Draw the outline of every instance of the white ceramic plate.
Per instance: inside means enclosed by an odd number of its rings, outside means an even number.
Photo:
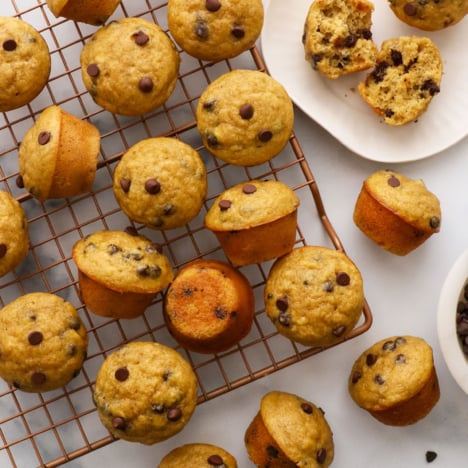
[[[468,358],[463,354],[456,331],[456,314],[457,304],[463,287],[468,276],[468,250],[466,250],[457,260],[452,267],[446,279],[442,288],[439,300],[438,309],[437,324],[440,347],[446,363],[452,375],[464,392],[468,394]]]
[[[372,28],[374,40],[379,47],[383,40],[404,35],[429,36],[439,48],[443,59],[444,71],[441,84],[441,92],[434,97],[427,110],[416,122],[399,127],[392,127],[382,121],[359,96],[356,87],[368,71],[341,77],[337,81],[321,77],[305,60],[302,42],[303,25],[312,0],[270,0],[266,12],[261,41],[264,57],[270,74],[283,84],[296,105],[348,148],[359,155],[371,160],[390,163],[418,160],[440,152],[464,138],[468,132],[468,54],[464,48],[468,38],[468,19],[442,31],[428,33],[408,26],[396,18],[385,0],[376,0]]]

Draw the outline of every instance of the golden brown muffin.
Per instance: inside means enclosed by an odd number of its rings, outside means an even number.
[[[0,112],[6,112],[20,107],[27,104],[37,97],[45,86],[49,77],[51,66],[51,61],[48,47],[46,42],[37,30],[20,18],[0,16]]]
[[[436,371],[434,366],[432,349],[423,339],[411,336],[395,336],[381,340],[362,353],[353,365],[349,378],[349,392],[355,403],[381,422],[388,425],[401,426],[413,424],[425,417],[432,409],[439,399],[440,393]]]
[[[116,20],[101,28],[85,43],[80,56],[82,78],[85,86],[96,103],[110,112],[130,116],[147,113],[162,105],[172,93],[177,81],[180,59],[174,44],[165,32],[156,24],[145,19],[133,17]]]
[[[443,29],[456,24],[464,18],[468,13],[468,2],[465,0],[426,0],[422,1],[400,0],[388,0],[390,8],[400,20],[409,25],[425,31],[434,31]]]
[[[369,73],[364,81],[359,83],[358,88],[359,94],[377,115],[381,116],[386,124],[397,126],[413,122],[424,113],[435,95],[440,92],[440,86],[442,75],[442,60],[438,48],[429,38],[414,36],[405,36],[384,41],[377,56],[375,68]]]
[[[115,437],[129,441],[150,445],[167,439],[182,431],[191,418],[197,404],[197,382],[196,377],[190,365],[181,355],[171,348],[155,342],[132,342],[109,354],[98,371],[94,393],[94,399],[101,422]]]
[[[254,312],[254,296],[252,288],[244,275],[225,262],[203,259],[192,262],[181,269],[167,290],[164,303],[164,318],[169,331],[180,344],[187,349],[201,353],[216,353],[227,350],[237,343],[249,333],[253,322]]]
[[[74,306],[56,295],[40,292],[24,294],[0,310],[0,376],[14,387],[26,392],[44,392],[56,389],[67,384],[79,374],[87,354],[88,338],[84,326]]]
[[[382,170],[371,175],[364,182],[356,202],[353,217],[356,226],[370,239],[389,252],[401,256],[406,255],[419,246],[435,233],[439,232],[441,223],[441,212],[439,200],[433,193],[428,190],[422,180],[414,180],[390,170]]]
[[[44,110],[35,123],[26,133],[19,149],[19,168],[24,186],[37,200],[44,201],[49,199],[75,196],[90,191],[95,177],[100,146],[100,133],[94,125],[64,111],[60,107],[53,105]]]
[[[7,192],[0,190],[0,277],[5,275],[19,265],[27,255],[29,247],[29,229],[27,219],[21,204]]]
[[[205,166],[199,154],[189,145],[175,138],[157,137],[142,140],[135,144],[123,155],[114,172],[113,190],[117,201],[124,212],[130,219],[154,229],[165,230],[180,227],[195,218],[201,209],[207,193],[207,176]]]
[[[158,252],[158,248],[148,239],[139,235],[134,236],[123,231],[98,231],[76,242],[73,248],[72,257],[78,269],[79,286],[83,302],[94,314],[118,318],[134,318],[142,314],[155,298],[173,279],[173,271],[168,259],[162,254]]]
[[[97,26],[105,23],[115,10],[119,4],[121,0],[47,0],[47,4],[55,17],[64,17],[78,22],[82,22]]]
[[[237,468],[237,463],[235,458],[228,452],[220,447],[211,444],[199,443],[192,443],[175,448],[164,457],[157,468]]]
[[[285,254],[292,250],[296,239],[297,217],[297,211],[300,201],[294,192],[282,182],[271,180],[265,181],[253,180],[238,184],[226,190],[217,197],[205,217],[205,227],[215,234],[229,260],[236,265],[246,265],[273,259]]]
[[[291,136],[294,119],[294,113],[291,99],[282,85],[270,76],[260,71],[239,69],[225,73],[209,84],[200,97],[196,109],[197,126],[204,144],[213,155],[228,163],[239,166],[254,166],[268,161],[281,152]]]
[[[370,68],[374,65],[378,49],[372,40],[372,13],[375,6],[368,0],[314,0],[310,7],[305,21],[303,39],[306,60],[311,63],[312,67],[326,77],[332,79],[336,79],[343,75],[356,72]]]
[[[268,276],[264,292],[264,298],[267,314],[281,334],[292,340],[307,346],[329,346],[345,339],[355,326],[361,314],[364,300],[362,277],[357,267],[345,253],[330,248],[315,246],[303,246],[278,259],[273,265]]]
[[[268,393],[262,398],[259,411],[248,427],[244,438],[247,451],[254,464],[260,468],[326,468],[332,463],[334,456],[334,449],[333,434],[321,408],[298,396],[285,392],[273,391]]]
[[[235,57],[253,46],[260,34],[263,24],[264,13],[262,0],[168,0],[168,26],[172,35],[181,48],[194,57],[204,60],[216,61]]]

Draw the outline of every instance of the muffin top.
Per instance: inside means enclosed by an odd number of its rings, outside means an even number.
[[[379,341],[363,352],[353,365],[349,378],[349,392],[354,401],[363,408],[369,410],[376,410],[385,409],[408,399],[417,394],[425,384],[429,378],[433,369],[433,355],[431,347],[421,338],[412,336],[394,336]]]
[[[157,468],[186,468],[190,467],[203,468],[237,468],[237,463],[235,459],[232,455],[222,448],[211,444],[201,443],[192,443],[175,448],[164,457]]]

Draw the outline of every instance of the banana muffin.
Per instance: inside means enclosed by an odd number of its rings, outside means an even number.
[[[440,393],[437,374],[434,365],[432,348],[421,338],[412,336],[393,336],[379,341],[363,352],[355,362],[350,373],[348,384],[349,392],[354,402],[382,423],[394,426],[403,426],[413,424],[425,417],[433,408],[439,399]]]
[[[296,247],[292,252],[278,259],[272,266],[265,285],[264,298],[267,314],[281,335],[306,346],[329,346],[344,340],[358,322],[364,302],[363,284],[360,271],[345,253],[325,247],[315,246]]]
[[[441,212],[440,203],[436,195],[429,191],[423,181],[419,179],[414,180],[392,170],[381,170],[368,177],[363,184],[355,205],[353,217],[355,225],[371,240],[387,251],[400,256],[406,255],[422,244],[431,236],[440,231],[441,221]]]
[[[104,24],[113,13],[119,4],[121,0],[47,0],[47,5],[54,15],[56,17],[63,17],[72,20],[98,26]]]
[[[177,81],[180,59],[174,43],[158,25],[145,19],[133,17],[119,19],[101,27],[86,43],[81,52],[80,58],[82,79],[87,90],[97,104],[112,113],[130,116],[147,113],[162,105],[172,93]]]
[[[239,69],[225,73],[209,84],[203,92],[198,102],[196,112],[197,126],[205,146],[212,154],[225,162],[239,166],[253,166],[266,162],[281,152],[291,136],[294,118],[292,101],[283,86],[272,77],[260,71]]]
[[[168,0],[168,24],[170,32],[179,46],[189,54],[202,60],[217,61],[234,57],[251,48],[259,36],[263,25],[264,13],[262,0]]]
[[[26,392],[44,392],[56,389],[65,385],[78,375],[86,358],[88,339],[84,326],[74,306],[58,296],[48,293],[36,292],[23,295],[7,305],[0,311],[0,376],[12,386]]]
[[[28,23],[16,17],[10,17],[0,16],[0,112],[5,112],[18,108],[31,102],[44,88],[48,80],[51,68],[51,60],[48,45],[39,32]]]
[[[190,365],[178,352],[164,345],[153,342],[130,342],[108,355],[98,371],[93,398],[102,424],[116,437],[128,441],[150,445],[167,439],[182,431],[191,418],[197,404],[197,379]]]
[[[168,453],[161,461],[157,468],[237,468],[237,461],[231,454],[222,448],[211,444],[201,443],[191,443],[177,447]]]

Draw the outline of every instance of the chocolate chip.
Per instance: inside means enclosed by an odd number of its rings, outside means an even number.
[[[131,180],[126,178],[122,179],[120,181],[121,190],[122,189],[124,193],[128,193],[131,185]]]
[[[242,192],[243,192],[247,195],[251,195],[257,191],[257,186],[256,188],[254,184],[245,184],[242,188]]]
[[[327,280],[323,283],[322,288],[323,290],[327,292],[333,292],[334,288],[333,283],[331,280]]]
[[[115,372],[115,377],[118,381],[122,382],[127,380],[129,376],[129,370],[125,367],[119,367]]]
[[[155,179],[150,179],[145,182],[145,189],[148,193],[153,195],[159,193],[161,189],[161,184]]]
[[[382,345],[382,349],[386,351],[394,351],[396,347],[396,345],[394,341],[387,341]]]
[[[113,428],[120,430],[125,430],[126,426],[126,423],[124,418],[120,417],[114,417],[112,420],[112,424]]]
[[[406,358],[404,354],[398,354],[395,359],[395,360],[397,364],[402,364],[406,363]]]
[[[346,329],[346,326],[344,325],[340,325],[336,327],[335,327],[332,332],[334,336],[339,337],[343,335]]]
[[[440,219],[436,216],[432,216],[430,220],[430,224],[429,222],[431,228],[436,229],[440,226]]]
[[[417,13],[417,5],[414,3],[406,3],[403,8],[404,12],[407,16],[415,16]]]
[[[377,384],[382,385],[386,382],[385,381],[380,374],[376,374],[376,375],[374,379],[374,380]]]
[[[377,63],[377,64],[371,74],[372,77],[376,83],[382,82],[386,74],[387,69],[389,66],[388,62],[382,61],[384,62]]]
[[[173,408],[169,409],[166,416],[169,421],[175,422],[179,420],[182,416],[182,412],[180,408],[174,407],[176,408]]]
[[[214,108],[216,102],[217,101],[213,99],[208,101],[207,101],[203,103],[203,109],[208,111],[212,111]]]
[[[153,89],[154,85],[152,79],[149,77],[143,77],[139,82],[139,89],[144,93],[150,93]]]
[[[142,46],[146,44],[149,40],[149,36],[142,31],[138,31],[138,32],[132,35],[132,37],[137,45]]]
[[[281,312],[278,317],[278,320],[280,324],[286,327],[289,327],[291,322],[290,316],[286,313],[285,312]]]
[[[221,308],[217,307],[216,306],[215,312],[215,316],[219,319],[225,319],[227,316],[227,311]]]
[[[230,200],[221,200],[218,204],[219,207],[221,211],[225,211],[229,209],[231,207],[232,203]]]
[[[51,137],[51,133],[47,131],[41,131],[38,136],[38,142],[40,146],[45,145],[49,142]]]
[[[221,456],[214,454],[214,455],[209,456],[207,460],[208,464],[213,466],[218,467],[224,465],[224,462]]]
[[[114,255],[117,253],[122,251],[122,248],[114,244],[109,244],[107,248],[107,251],[110,256]]]
[[[276,306],[280,311],[285,312],[288,308],[289,304],[288,303],[288,297],[285,295],[276,300]]]
[[[439,92],[440,92],[440,88],[439,87],[435,81],[431,79],[429,79],[425,81],[421,87],[422,90],[425,91],[427,90],[431,96],[433,96]]]
[[[260,141],[265,143],[271,140],[273,136],[273,133],[269,130],[260,130],[258,134],[258,137]]]
[[[430,463],[434,461],[437,457],[437,453],[433,451],[427,451],[425,455],[425,456],[427,463]]]
[[[162,378],[164,382],[167,382],[168,381],[171,374],[171,371],[168,370],[164,372]]]
[[[28,336],[28,341],[31,345],[35,346],[40,344],[43,340],[43,334],[39,331],[32,331]]]
[[[357,371],[354,371],[351,378],[351,382],[354,384],[355,384],[360,380],[362,376],[361,372]]]
[[[241,106],[239,110],[239,115],[240,115],[242,119],[248,120],[252,118],[254,113],[254,110],[252,105],[250,104],[245,104]]]
[[[350,284],[350,279],[349,275],[345,272],[340,272],[336,274],[336,281],[338,285],[342,286],[346,286]]]
[[[391,175],[388,179],[387,181],[388,185],[394,188],[398,187],[400,186],[400,182],[398,178],[393,175]]]
[[[163,252],[163,248],[161,244],[155,242],[150,245],[145,247],[145,251],[152,253],[157,252],[161,254]]]
[[[234,25],[231,30],[231,34],[236,38],[238,39],[242,39],[245,35],[245,31],[243,27],[240,25]]]
[[[201,39],[207,39],[209,35],[209,30],[206,21],[199,19],[197,19],[194,28],[196,36]]]
[[[211,12],[215,12],[219,10],[221,7],[221,2],[220,4],[219,0],[206,0],[205,5],[207,10]]]
[[[25,188],[24,187],[24,181],[22,176],[20,175],[19,174],[16,178],[15,182],[17,187],[21,189]]]
[[[362,37],[367,40],[370,40],[372,37],[372,33],[370,29],[363,29],[361,32]]]
[[[13,51],[17,48],[17,44],[15,40],[13,39],[8,39],[3,42],[2,46],[5,51]]]
[[[6,257],[5,256],[7,252],[7,245],[3,243],[1,243],[0,246],[0,258]]]
[[[69,344],[68,350],[67,352],[69,356],[74,356],[76,354],[77,350],[77,349],[76,345],[72,344],[70,346]]]
[[[325,461],[327,456],[327,452],[325,448],[320,448],[316,453],[316,459],[319,464],[323,464]]]
[[[151,408],[153,412],[160,414],[163,414],[164,412],[164,406],[161,404],[151,404]]]
[[[277,458],[279,454],[279,452],[277,448],[271,445],[268,445],[266,448],[267,453],[269,457],[273,458]]]
[[[313,412],[313,407],[308,403],[302,403],[301,405],[301,409],[307,414],[312,414]]]
[[[146,266],[141,266],[136,269],[137,274],[142,277],[158,278],[161,274],[161,268],[157,265],[144,265]]]
[[[387,107],[384,111],[384,116],[387,118],[392,118],[395,113],[392,109],[388,108]]]
[[[403,64],[403,58],[401,52],[395,49],[391,49],[391,56],[394,66],[398,66]]]
[[[44,373],[40,372],[33,372],[33,374],[31,376],[31,380],[34,385],[41,385],[45,383],[46,379],[46,377]]]
[[[89,65],[88,64],[87,71],[86,69],[88,75],[93,78],[95,78],[100,75],[100,70],[97,64],[93,63]]]
[[[217,137],[213,134],[209,132],[206,133],[206,138],[208,146],[213,147],[219,146],[218,145],[219,143]]]
[[[351,33],[345,38],[344,42],[344,46],[348,48],[354,47],[355,46],[358,39],[358,37],[354,34]]]
[[[370,353],[366,355],[366,362],[367,366],[371,367],[372,366],[375,364],[378,358],[378,356],[374,354]]]

